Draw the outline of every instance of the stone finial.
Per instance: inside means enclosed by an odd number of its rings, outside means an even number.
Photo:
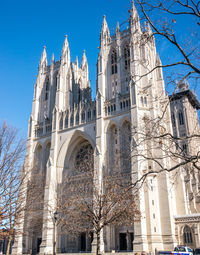
[[[101,31],[101,39],[102,41],[105,37],[104,35],[106,35],[106,37],[111,37],[110,36],[110,33],[106,19],[106,18],[105,14],[103,17],[103,21]]]
[[[87,66],[87,60],[85,52],[85,50],[83,50],[83,54],[81,64],[81,68],[83,68],[86,64]]]
[[[46,46],[45,47],[44,45],[43,50],[40,61],[40,67],[44,65],[47,66],[47,59]]]
[[[53,52],[51,60],[51,64],[55,63],[54,62],[54,54]]]
[[[76,56],[75,64],[78,68],[78,56]]]
[[[61,58],[65,57],[67,52],[69,52],[69,47],[68,38],[66,34],[65,37],[65,38],[62,50],[62,53]]]
[[[120,29],[119,22],[117,22],[116,33],[120,33]]]

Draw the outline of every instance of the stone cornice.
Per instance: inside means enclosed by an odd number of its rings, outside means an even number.
[[[176,223],[195,223],[193,222],[198,223],[200,223],[200,215],[198,212],[197,214],[183,215],[176,215],[174,216],[175,222]]]

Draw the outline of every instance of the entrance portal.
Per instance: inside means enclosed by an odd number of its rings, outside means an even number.
[[[86,233],[81,233],[80,240],[80,251],[86,251]]]
[[[40,250],[40,246],[42,242],[42,238],[37,238],[37,252],[38,254]]]
[[[120,250],[122,251],[126,251],[127,249],[127,242],[126,233],[120,233],[119,236]]]

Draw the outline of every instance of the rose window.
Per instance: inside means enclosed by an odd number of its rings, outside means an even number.
[[[92,146],[89,144],[88,144],[81,146],[81,147],[78,152],[75,159],[75,167],[78,171],[79,172],[87,172],[93,170],[94,166],[94,162],[93,153],[94,152]]]

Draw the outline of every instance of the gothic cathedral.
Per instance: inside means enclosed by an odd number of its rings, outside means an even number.
[[[148,23],[142,30],[135,4],[132,3],[129,20],[129,27],[125,30],[121,31],[118,23],[114,35],[110,34],[105,15],[103,18],[97,67],[96,99],[92,99],[87,59],[84,51],[80,65],[77,58],[74,64],[70,59],[70,51],[67,36],[65,38],[60,61],[55,62],[53,55],[49,66],[45,47],[41,57],[37,79],[34,88],[34,94],[28,132],[26,160],[24,165],[27,172],[36,167],[38,175],[42,173],[44,187],[43,192],[44,207],[39,221],[34,219],[34,215],[24,215],[18,226],[18,230],[13,249],[13,254],[26,254],[31,253],[52,254],[53,250],[55,230],[53,221],[47,219],[51,218],[48,208],[56,208],[56,199],[59,195],[58,188],[67,178],[72,178],[75,186],[80,182],[87,183],[87,166],[93,166],[95,173],[95,177],[101,182],[106,172],[118,173],[123,178],[132,178],[133,182],[155,167],[154,163],[148,160],[134,160],[129,156],[133,145],[132,129],[143,130],[145,119],[154,117],[162,114],[163,104],[169,101],[164,120],[166,129],[178,137],[184,137],[194,132],[199,132],[199,122],[197,112],[200,106],[196,97],[185,82],[180,86],[178,92],[171,98],[166,95],[162,69],[158,68],[146,75],[147,71],[161,65],[161,61],[156,50],[155,41]],[[145,251],[153,253],[157,250],[172,250],[178,244],[185,244],[193,248],[200,246],[200,200],[199,191],[200,177],[190,171],[187,175],[180,170],[178,178],[172,184],[172,177],[167,171],[159,175],[149,174],[139,190],[139,207],[141,214],[141,220],[132,226],[106,226],[101,236],[100,253],[106,252],[131,251],[138,252]],[[94,244],[92,238],[84,233],[76,237],[64,234],[57,227],[56,236],[56,253],[92,252]],[[191,150],[190,146],[181,139],[183,150]],[[168,159],[162,157],[161,162],[166,165],[171,164]],[[84,168],[80,166],[83,162],[87,161]],[[146,37],[150,38],[145,44],[144,40]],[[196,142],[196,150],[200,145]],[[144,150],[141,144],[139,150]]]

